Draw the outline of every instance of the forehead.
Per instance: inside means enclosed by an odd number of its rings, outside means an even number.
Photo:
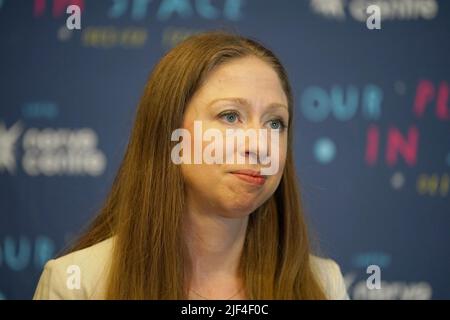
[[[232,60],[221,65],[214,69],[207,77],[203,85],[196,94],[197,97],[205,102],[210,101],[225,96],[229,96],[240,97],[249,101],[255,105],[264,105],[270,103],[278,103],[287,105],[287,99],[278,76],[274,69],[267,63],[256,57],[245,57]]]

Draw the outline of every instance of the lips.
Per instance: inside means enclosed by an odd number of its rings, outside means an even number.
[[[230,172],[238,178],[248,183],[256,185],[262,185],[266,182],[266,177],[262,175],[260,175],[258,171],[246,169],[242,170],[238,170]]]

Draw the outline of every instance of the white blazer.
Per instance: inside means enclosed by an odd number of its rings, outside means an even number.
[[[37,300],[46,299],[76,299],[80,300],[93,299],[104,299],[106,290],[107,271],[110,264],[113,238],[109,238],[99,243],[87,248],[77,251],[71,253],[56,259],[49,260],[46,264],[39,280],[33,299]],[[338,265],[334,260],[321,258],[315,256],[311,256],[311,261],[313,268],[322,284],[328,298],[334,300],[349,299],[346,289],[342,274]],[[78,287],[74,277],[79,275],[80,282]]]

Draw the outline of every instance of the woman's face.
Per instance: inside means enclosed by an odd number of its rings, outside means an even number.
[[[217,67],[207,78],[203,85],[195,94],[188,105],[184,115],[183,128],[190,132],[193,159],[195,139],[194,121],[200,121],[203,133],[209,129],[216,129],[221,132],[225,142],[227,129],[257,130],[266,129],[268,133],[267,145],[252,146],[247,138],[245,145],[237,146],[231,150],[235,155],[233,164],[225,160],[221,163],[208,164],[203,161],[199,164],[181,164],[182,172],[186,187],[188,205],[204,212],[215,214],[225,217],[242,217],[251,213],[265,202],[274,192],[279,185],[285,164],[287,145],[287,127],[289,116],[287,99],[277,74],[269,64],[255,57],[245,57],[232,60]],[[272,154],[275,130],[279,133],[278,148],[278,157],[271,161],[278,161],[278,169],[272,174],[255,178],[249,177],[248,172],[242,171],[246,169],[261,173],[260,169],[269,167],[268,163],[262,164],[257,152],[262,152],[262,148],[267,148],[266,153]],[[246,158],[246,164],[235,163],[238,156]],[[202,152],[212,140],[201,143]],[[251,165],[250,158],[254,161]]]

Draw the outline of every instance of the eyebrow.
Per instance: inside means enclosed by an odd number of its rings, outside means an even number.
[[[228,97],[226,98],[221,98],[215,99],[210,102],[209,101],[208,107],[209,107],[217,102],[222,101],[229,101],[233,102],[237,104],[243,105],[250,108],[251,104],[247,99],[236,97]],[[283,108],[287,110],[288,112],[288,108],[285,104],[279,103],[270,103],[268,106],[268,108],[272,109]]]

